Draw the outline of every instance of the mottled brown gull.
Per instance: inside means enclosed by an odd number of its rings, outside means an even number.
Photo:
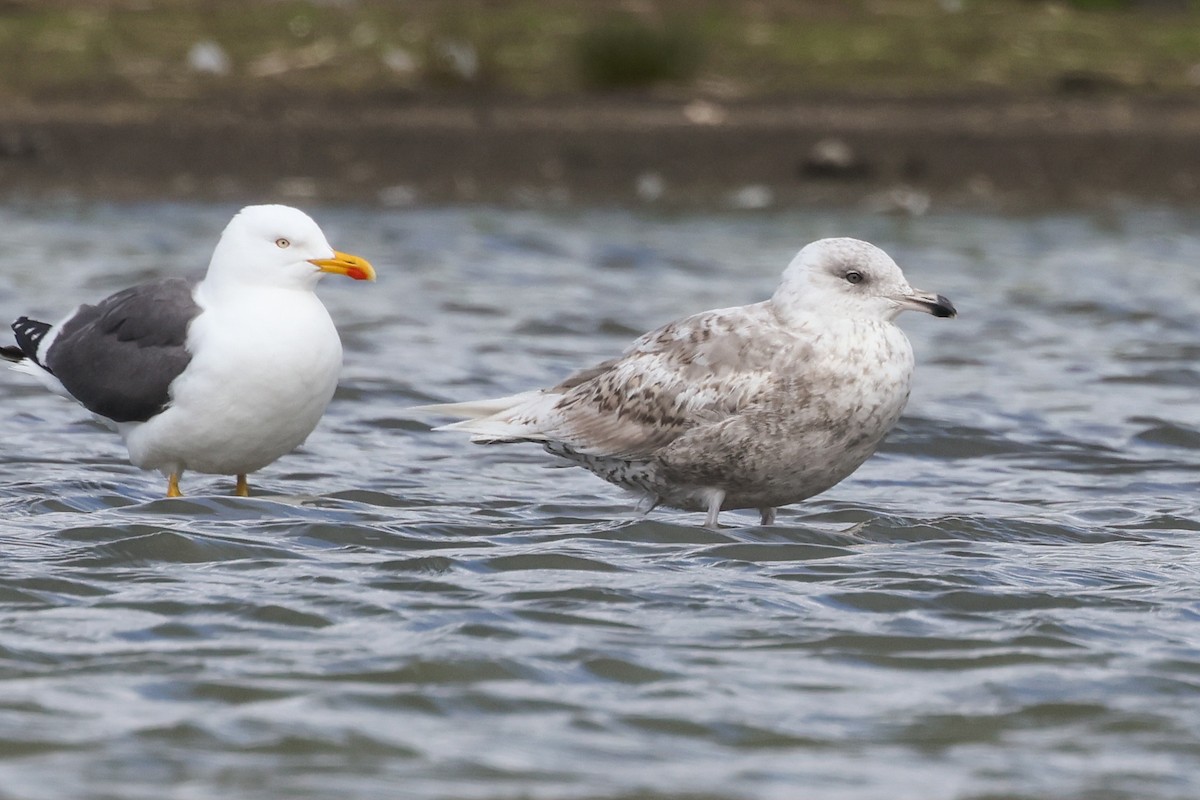
[[[248,495],[247,476],[300,445],[314,429],[334,394],[342,362],[342,345],[327,311],[313,291],[319,279],[329,272],[360,280],[374,280],[375,272],[366,260],[333,250],[315,221],[295,208],[270,205],[247,207],[232,219],[218,241],[204,279],[198,283],[176,278],[160,279],[121,291],[94,305],[82,305],[56,325],[21,317],[13,325],[17,345],[0,347],[0,356],[35,377],[55,393],[74,399],[123,436],[132,462],[143,469],[157,469],[168,475],[168,496],[180,496],[179,481],[184,470],[237,476],[236,494]]]
[[[913,290],[894,261],[879,248],[857,239],[835,238],[810,243],[790,262],[773,297],[761,303],[704,312],[678,320],[642,336],[621,356],[577,373],[554,387],[493,400],[425,406],[421,410],[468,418],[438,430],[463,430],[478,444],[533,442],[611,482],[642,495],[647,510],[660,504],[707,513],[706,526],[717,527],[721,509],[756,508],[764,525],[773,523],[776,507],[798,502],[827,490],[854,472],[874,451],[899,418],[909,396],[914,360],[910,342],[893,320],[908,308],[947,318],[957,313],[945,296]]]

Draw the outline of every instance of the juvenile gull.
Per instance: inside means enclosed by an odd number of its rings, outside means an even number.
[[[170,277],[125,289],[93,305],[82,305],[56,325],[21,317],[13,325],[17,346],[0,347],[0,356],[16,363],[14,369],[32,374],[55,393],[74,399],[121,434],[133,464],[168,475],[168,497],[180,497],[179,480],[185,470],[237,476],[236,494],[249,495],[246,477],[299,446],[315,427],[334,393],[342,361],[342,346],[328,312],[313,291],[319,279],[329,272],[360,280],[375,280],[374,270],[366,260],[333,250],[315,222],[301,211],[280,205],[246,207],[229,222],[216,246],[205,277],[198,283]]]
[[[834,486],[863,464],[898,420],[909,396],[914,359],[908,338],[892,321],[905,309],[919,310],[943,318],[957,315],[952,303],[941,295],[913,290],[894,261],[879,248],[853,238],[820,239],[802,249],[788,266],[774,295],[766,302],[693,314],[644,335],[619,357],[579,372],[552,388],[491,400],[428,406],[419,409],[468,418],[437,429],[466,430],[477,444],[533,442],[613,483],[641,494],[647,510],[660,504],[707,513],[706,526],[717,528],[721,509],[757,508],[763,524],[772,524],[777,506],[799,502]]]

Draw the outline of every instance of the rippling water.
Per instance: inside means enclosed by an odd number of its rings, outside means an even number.
[[[0,798],[908,798],[1194,798],[1200,795],[1200,410],[1200,225],[1188,214],[1134,210],[1102,217],[994,218],[950,214],[913,220],[817,213],[659,218],[612,212],[546,214],[456,209],[404,212],[325,208],[315,212],[335,246],[372,258],[381,276],[373,287],[329,279],[321,289],[347,344],[343,389],[307,447],[256,476],[254,498],[228,498],[229,480],[188,475],[185,500],[163,501],[164,481],[128,466],[117,438],[16,374],[0,373]],[[914,285],[952,297],[962,315],[953,321],[906,315],[919,366],[909,413],[880,453],[843,484],[758,528],[753,512],[724,513],[722,532],[700,529],[701,516],[664,510],[639,521],[623,493],[579,470],[554,469],[536,447],[474,448],[403,413],[413,403],[491,396],[537,386],[620,350],[636,333],[688,312],[764,298],[799,245],[827,234],[867,237],[897,257]],[[231,206],[0,207],[0,313],[51,316],[141,278],[202,268]]]

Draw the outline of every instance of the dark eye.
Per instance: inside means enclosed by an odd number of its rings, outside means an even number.
[[[845,278],[850,284],[860,284],[864,279],[863,274],[857,271],[850,271],[846,273]]]

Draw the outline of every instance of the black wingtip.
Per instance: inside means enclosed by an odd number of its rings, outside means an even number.
[[[18,362],[23,361],[26,357],[25,353],[18,347],[14,346],[0,346],[0,358],[13,362]]]
[[[51,324],[22,316],[13,323],[12,327],[18,350],[23,357],[32,359],[40,364],[39,351],[42,340],[51,328]],[[5,358],[13,360],[9,355],[5,354]],[[15,348],[4,348],[9,351]]]

